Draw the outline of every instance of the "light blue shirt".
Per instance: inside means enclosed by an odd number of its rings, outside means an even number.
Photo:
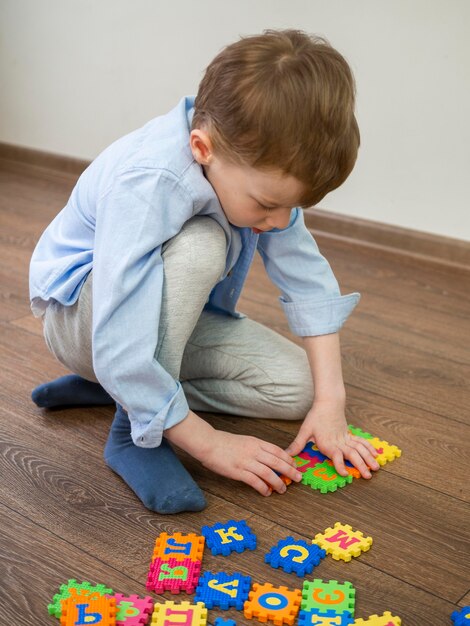
[[[235,309],[256,249],[261,253],[268,275],[281,292],[280,300],[292,332],[298,336],[320,335],[338,331],[361,297],[356,293],[342,296],[333,273],[304,223],[302,210],[293,208],[289,227],[257,235],[249,228],[234,227],[227,220],[216,194],[190,150],[189,137],[195,97],[184,97],[173,110],[118,140],[101,153],[81,175],[66,205],[43,233],[33,253],[30,269],[30,294],[33,313],[40,317],[50,302],[55,300],[66,306],[75,304],[88,273],[93,269],[93,366],[97,378],[110,395],[128,410],[134,444],[144,447],[154,447],[160,444],[163,431],[185,419],[189,409],[182,387],[153,357],[157,345],[163,281],[162,244],[178,234],[186,221],[197,215],[211,216],[223,227],[226,236],[227,250],[225,273],[214,288],[205,307],[223,314],[244,317]]]

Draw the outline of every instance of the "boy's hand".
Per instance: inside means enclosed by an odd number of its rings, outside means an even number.
[[[363,478],[371,478],[370,468],[375,471],[379,469],[379,465],[375,459],[377,452],[368,440],[353,435],[348,431],[347,423],[344,413],[344,407],[343,403],[327,402],[315,403],[307,415],[296,437],[287,449],[287,453],[293,456],[298,455],[309,441],[313,441],[321,452],[330,458],[339,474],[343,476],[348,475],[345,465],[345,460],[350,461],[360,472]]]
[[[262,495],[269,496],[273,490],[283,494],[286,490],[286,486],[277,473],[287,476],[295,482],[301,481],[301,474],[296,468],[295,462],[287,452],[275,445],[251,436],[237,435],[214,429],[210,445],[206,450],[203,458],[199,459],[205,467],[224,476],[247,483]]]

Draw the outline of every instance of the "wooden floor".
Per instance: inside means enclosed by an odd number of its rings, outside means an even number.
[[[70,578],[102,582],[125,594],[145,594],[146,574],[155,538],[161,531],[199,532],[201,525],[244,517],[258,534],[259,549],[229,558],[205,555],[203,569],[238,571],[252,575],[255,581],[298,587],[302,580],[264,565],[264,552],[288,534],[308,539],[339,520],[372,535],[374,544],[370,552],[347,564],[325,559],[314,572],[317,578],[351,581],[357,590],[356,618],[389,610],[402,617],[404,626],[442,626],[450,623],[449,615],[457,606],[470,605],[469,498],[470,390],[470,273],[320,234],[316,239],[335,270],[344,294],[355,289],[363,293],[361,304],[341,332],[350,421],[402,448],[403,457],[386,466],[370,481],[359,480],[334,494],[322,495],[301,484],[290,487],[286,495],[263,498],[245,486],[214,476],[187,458],[187,464],[206,493],[209,505],[203,513],[164,517],[147,511],[121,481],[103,464],[102,451],[112,416],[112,407],[50,411],[38,409],[29,399],[34,386],[66,372],[47,351],[38,322],[30,315],[28,297],[28,262],[38,236],[65,203],[74,183],[74,176],[2,162],[0,185],[0,343],[2,366],[0,376],[1,411],[0,502],[0,624],[57,624],[45,608],[60,584]],[[287,325],[277,301],[276,289],[269,284],[259,263],[255,263],[240,309],[289,337]],[[286,447],[294,435],[296,424],[207,415],[212,424],[234,432],[247,432]],[[229,612],[239,625],[249,623],[241,613]],[[210,624],[219,612],[210,611]]]

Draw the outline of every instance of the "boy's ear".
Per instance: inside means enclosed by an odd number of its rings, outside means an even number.
[[[196,161],[201,165],[207,165],[212,161],[213,155],[213,149],[211,140],[207,132],[202,129],[193,129],[190,134],[190,145],[192,153]]]

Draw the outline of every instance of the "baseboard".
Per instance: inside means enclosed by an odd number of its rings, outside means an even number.
[[[316,208],[312,208],[305,211],[305,221],[308,227],[313,231],[347,239],[367,244],[396,250],[402,253],[440,262],[459,266],[470,269],[470,242],[382,223],[344,215]]]
[[[305,222],[312,231],[360,243],[392,249],[408,255],[417,256],[438,262],[455,265],[470,269],[470,242],[390,225],[382,223],[344,215],[316,208],[305,210]],[[89,166],[89,161],[0,142],[0,159],[55,171],[62,173],[78,176]]]

